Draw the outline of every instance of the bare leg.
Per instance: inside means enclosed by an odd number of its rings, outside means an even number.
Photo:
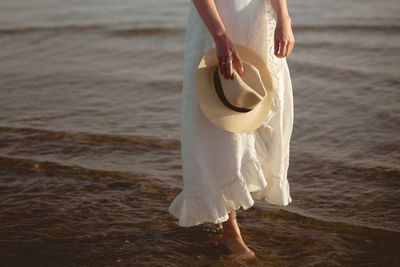
[[[229,217],[228,221],[222,223],[223,227],[222,230],[223,234],[223,238],[222,238],[225,245],[227,245],[230,250],[233,254],[239,254],[248,257],[254,257],[255,253],[247,247],[242,238],[239,227],[236,220],[236,213],[234,210],[229,213]]]

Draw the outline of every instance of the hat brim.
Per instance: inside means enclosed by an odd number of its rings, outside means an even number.
[[[223,129],[235,133],[244,133],[253,131],[260,127],[267,118],[271,105],[273,88],[271,75],[264,60],[254,52],[245,46],[234,44],[235,47],[241,59],[254,65],[259,71],[261,75],[261,79],[266,89],[267,96],[253,109],[247,112],[239,112],[226,107],[219,98],[214,88],[211,74],[215,69],[219,65],[215,46],[208,52],[204,56],[199,63],[196,75],[196,94],[199,106],[204,114],[210,122]]]

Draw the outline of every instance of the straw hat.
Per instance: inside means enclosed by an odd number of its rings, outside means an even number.
[[[233,70],[233,80],[227,79],[220,73],[218,59],[216,55],[216,46],[207,52],[201,60],[196,75],[196,94],[199,105],[205,116],[215,125],[227,131],[235,133],[246,133],[254,130],[261,126],[266,119],[271,107],[272,93],[272,78],[270,73],[264,60],[253,51],[246,47],[241,45],[235,44],[236,50],[241,58],[244,69],[244,73],[241,77],[234,67]]]

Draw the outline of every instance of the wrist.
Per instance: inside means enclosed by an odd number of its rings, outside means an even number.
[[[287,14],[277,14],[277,20],[282,21],[288,21],[290,22],[291,20],[291,16],[290,18],[289,14],[285,13]]]
[[[226,31],[223,31],[213,34],[213,38],[215,42],[216,42],[227,39],[227,35]]]

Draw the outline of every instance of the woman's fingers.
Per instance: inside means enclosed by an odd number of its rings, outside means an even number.
[[[226,78],[233,79],[232,61],[233,60],[229,60],[229,58],[226,62],[227,70],[226,75],[227,73]]]
[[[222,73],[225,79],[227,79],[227,64],[226,59],[223,59],[222,61],[222,65],[220,66],[222,70]]]
[[[223,60],[222,57],[218,57],[219,65],[219,70],[220,74],[224,75],[223,67],[222,64]]]
[[[285,57],[288,55],[289,45],[288,41],[284,41],[282,56]]]
[[[232,79],[233,77],[232,60],[233,59],[224,58],[220,57],[222,58],[219,58],[219,62],[220,72],[224,77],[226,79]]]
[[[287,44],[283,39],[283,37],[279,38],[278,37],[279,46],[279,50],[277,56],[281,58],[284,57],[287,49]]]
[[[275,31],[274,40],[274,52],[275,56],[278,56],[278,52],[280,47],[280,41],[278,37],[277,38],[277,34]]]
[[[241,75],[243,74],[244,70],[242,62],[239,56],[237,51],[233,48],[231,53],[233,57],[229,58],[225,58],[220,60],[221,72],[221,74],[223,74],[225,79],[233,79],[234,63],[236,66],[236,71]]]
[[[294,38],[290,43],[289,45],[288,56],[290,54],[293,49],[295,42]]]
[[[284,57],[288,56],[291,52],[294,46],[294,40],[287,40],[285,41],[281,39],[278,39],[277,41],[278,43],[279,51],[274,54],[278,57]]]
[[[277,53],[277,57],[282,57],[283,47],[283,43],[281,39],[278,39],[278,43],[279,51]]]
[[[240,76],[242,76],[243,75],[244,69],[242,62],[238,53],[235,48],[235,50],[233,50],[233,61],[236,66],[236,69]]]
[[[291,52],[293,48],[294,44],[294,40],[287,40],[287,42],[286,40],[284,44],[283,57],[284,57],[288,56]]]

